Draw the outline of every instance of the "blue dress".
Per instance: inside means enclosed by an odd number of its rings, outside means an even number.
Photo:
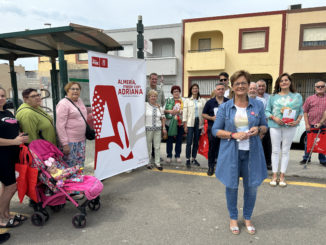
[[[239,178],[238,159],[238,142],[233,139],[222,139],[221,138],[216,170],[216,176],[227,188],[238,188]],[[267,176],[267,171],[264,153],[260,137],[257,135],[249,138],[250,149],[249,152],[249,186],[255,187],[260,185]],[[234,104],[234,100],[232,99],[220,105],[212,130],[212,134],[215,135],[219,130],[223,130],[233,132],[237,132],[234,122],[234,118],[237,110]],[[249,98],[249,102],[246,110],[249,124],[249,129],[254,126],[267,126],[263,104],[259,101],[255,99]]]

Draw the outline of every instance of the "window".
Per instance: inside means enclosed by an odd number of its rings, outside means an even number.
[[[195,83],[198,84],[201,96],[208,97],[210,97],[216,86],[216,84],[218,81],[218,77],[214,76],[205,76],[201,77],[189,77],[189,82],[190,86]]]
[[[82,54],[78,54],[78,60],[81,61],[88,61],[88,53],[80,53]]]
[[[201,52],[206,51],[210,51],[211,49],[211,39],[209,38],[205,38],[207,39],[199,39],[198,42],[198,51]]]
[[[169,38],[165,39],[153,39],[149,40],[152,42],[153,49],[153,53],[151,54],[147,53],[147,57],[151,58],[170,57],[174,57],[174,40]]]
[[[300,27],[300,39],[299,48],[300,50],[319,49],[326,49],[326,23],[316,23],[314,24],[302,24]]]
[[[268,52],[269,32],[269,27],[261,27],[259,28],[254,28],[240,29],[239,32],[239,53],[258,52]]]
[[[122,45],[124,49],[125,50],[119,50],[118,52],[118,56],[123,57],[134,57],[134,49],[132,44],[128,45]]]

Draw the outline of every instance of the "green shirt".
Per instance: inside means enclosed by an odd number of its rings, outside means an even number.
[[[49,115],[42,109],[40,107],[36,108],[32,107],[26,103],[24,103],[18,108],[17,112],[16,117],[19,122],[20,126],[22,132],[28,133],[29,139],[29,144],[32,140],[39,139],[44,139],[56,145],[56,136],[55,129],[53,123],[53,118]]]

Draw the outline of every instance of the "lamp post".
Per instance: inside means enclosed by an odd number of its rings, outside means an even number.
[[[143,34],[144,30],[144,26],[142,22],[142,16],[140,15],[138,16],[137,31],[138,32],[137,39],[137,50],[138,48],[137,54],[137,58],[140,59],[144,59],[144,39]]]

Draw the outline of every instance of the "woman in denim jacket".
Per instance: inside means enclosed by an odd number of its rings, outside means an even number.
[[[231,76],[231,83],[234,94],[233,98],[220,106],[212,130],[212,134],[221,138],[218,161],[216,171],[216,176],[226,187],[226,192],[227,206],[230,217],[230,229],[233,234],[239,234],[237,201],[239,178],[243,177],[244,197],[244,201],[243,214],[246,231],[250,234],[255,234],[255,228],[251,222],[251,217],[254,207],[256,198],[257,188],[267,176],[267,172],[264,154],[260,138],[267,130],[263,104],[256,99],[252,99],[247,96],[250,80],[250,74],[245,71],[238,71]]]

